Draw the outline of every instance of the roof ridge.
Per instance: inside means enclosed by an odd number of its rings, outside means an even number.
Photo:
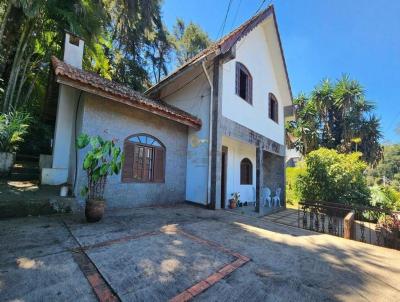
[[[202,56],[210,54],[215,50],[219,48],[223,47],[224,43],[229,42],[227,41],[241,31],[245,31],[249,25],[253,23],[256,19],[265,14],[264,18],[260,18],[263,20],[270,15],[268,14],[274,11],[273,5],[269,5],[268,7],[262,10],[247,20],[230,32],[218,40],[208,47],[204,49],[184,63],[151,87],[144,92],[144,94],[147,94],[161,83],[170,78],[187,67],[199,60]],[[243,37],[239,36],[237,39],[232,41],[226,48],[227,50],[231,47]]]

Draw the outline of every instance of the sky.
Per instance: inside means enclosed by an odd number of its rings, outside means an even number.
[[[302,92],[309,93],[323,78],[338,79],[343,74],[347,74],[361,83],[365,90],[367,99],[376,103],[376,115],[381,118],[381,129],[384,135],[383,142],[400,143],[400,136],[395,130],[400,123],[400,0],[266,0],[164,0],[163,9],[164,22],[170,30],[178,17],[188,22],[192,21],[202,27],[213,40],[220,39],[222,28],[224,35],[251,17],[263,3],[263,8],[271,3],[274,5],[293,94],[295,96]],[[223,29],[224,18],[228,10],[227,20]],[[229,11],[227,6],[231,3]]]

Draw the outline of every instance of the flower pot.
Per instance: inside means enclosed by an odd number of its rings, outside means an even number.
[[[229,200],[230,204],[229,206],[231,209],[236,208],[237,204],[235,200],[233,199],[231,199]]]
[[[0,174],[5,174],[9,173],[15,162],[16,153],[4,152],[0,152]]]
[[[101,220],[103,216],[104,212],[105,204],[104,200],[89,200],[87,201],[86,202],[85,211],[85,215],[88,222],[97,222]]]

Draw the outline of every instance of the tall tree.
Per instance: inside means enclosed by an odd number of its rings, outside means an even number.
[[[174,40],[174,45],[176,52],[176,58],[179,65],[181,65],[209,46],[212,43],[206,32],[201,29],[201,27],[191,22],[186,26],[182,19],[177,19],[176,23],[173,30]]]
[[[162,23],[161,16],[161,0],[103,0],[108,15],[108,19],[106,29],[112,42],[112,47],[106,52],[113,70],[113,80],[128,84],[133,88],[140,91],[151,85],[152,80],[157,81],[161,75],[166,73],[167,55],[169,44],[165,28]],[[154,77],[154,68],[160,70],[160,76],[158,71]]]
[[[152,33],[149,33],[147,37],[148,41],[148,45],[145,52],[145,57],[149,62],[150,69],[149,70],[149,75],[153,83],[156,83],[160,81],[162,77],[168,75],[168,66],[171,62],[172,53],[173,49],[173,40],[171,36],[164,25],[156,31]]]
[[[89,1],[79,0],[71,1],[49,0],[39,0],[25,1],[14,0],[7,3],[3,16],[2,23],[3,31],[0,37],[1,51],[0,73],[3,81],[2,112],[8,112],[35,100],[42,99],[45,89],[49,67],[50,55],[60,53],[65,28],[84,37],[88,42],[89,48],[93,47],[97,34],[101,31],[104,12],[100,1]],[[32,97],[36,94],[37,98]]]
[[[295,98],[294,103],[296,110],[296,117],[294,121],[288,122],[286,126],[288,133],[297,139],[291,145],[304,154],[306,154],[318,148],[323,147],[335,149],[343,153],[349,153],[357,150],[362,152],[362,158],[371,164],[376,164],[382,156],[382,148],[380,144],[380,140],[382,136],[380,129],[380,121],[373,113],[374,105],[365,99],[365,92],[359,82],[352,80],[345,74],[342,78],[333,83],[328,80],[324,80],[317,86],[314,89],[309,96],[302,94]]]
[[[68,30],[84,38],[86,43],[84,61],[84,68],[96,72],[106,78],[125,83],[138,90],[143,90],[166,74],[171,50],[169,35],[162,23],[160,9],[162,0],[73,0],[69,1],[57,0],[0,0],[0,110],[4,112],[12,111],[25,106],[30,112],[33,106],[38,108],[43,100],[48,82],[50,55],[56,55],[60,57],[64,35],[64,30]]]

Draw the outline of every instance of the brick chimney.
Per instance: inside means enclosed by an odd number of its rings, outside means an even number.
[[[83,54],[84,48],[84,40],[79,37],[71,33],[67,32],[66,32],[64,44],[64,53],[63,58],[64,62],[65,62],[71,65],[80,69],[82,69]]]

